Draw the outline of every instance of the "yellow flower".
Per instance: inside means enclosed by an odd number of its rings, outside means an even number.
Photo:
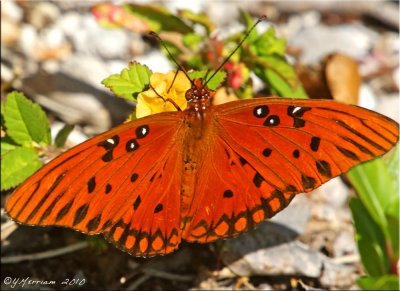
[[[139,118],[152,114],[168,111],[177,111],[176,106],[166,99],[172,99],[180,109],[183,110],[187,107],[187,101],[185,97],[185,92],[191,88],[191,83],[183,72],[179,71],[174,81],[176,71],[171,71],[166,74],[154,73],[150,78],[150,89],[138,94],[138,102],[136,108],[136,117]],[[160,98],[161,95],[164,99]]]

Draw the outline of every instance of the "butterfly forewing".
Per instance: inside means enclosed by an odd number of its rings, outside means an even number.
[[[337,103],[333,101],[278,99],[261,98],[242,102],[241,106],[237,106],[233,103],[219,106],[216,112],[216,118],[220,133],[229,146],[249,163],[256,171],[254,181],[262,180],[260,187],[265,183],[275,185],[280,192],[289,187],[297,192],[310,191],[330,179],[346,171],[353,166],[381,155],[391,149],[398,139],[398,124],[390,119],[369,110],[354,106]]]
[[[15,191],[7,203],[6,210],[16,221],[36,225],[54,225],[67,226],[90,234],[106,232],[108,239],[115,242],[120,247],[137,255],[149,255],[169,252],[176,248],[180,241],[179,223],[180,219],[180,203],[179,190],[181,161],[180,152],[176,151],[174,155],[170,154],[172,149],[179,145],[178,135],[182,134],[182,114],[164,113],[124,124],[85,142],[62,154],[47,164],[32,176]],[[168,171],[175,173],[173,177],[167,175]]]

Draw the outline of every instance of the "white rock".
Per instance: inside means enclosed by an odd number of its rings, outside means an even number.
[[[337,238],[335,240],[333,244],[333,249],[334,257],[340,257],[351,254],[356,254],[357,252],[357,248],[355,240],[354,233],[350,233],[349,231],[341,231]]]
[[[135,57],[135,61],[136,61],[149,67],[149,69],[153,71],[154,72],[167,73],[168,71],[176,69],[176,67],[172,65],[165,55],[165,54],[158,50],[154,50],[149,53],[145,55],[141,56]]]
[[[123,58],[128,53],[129,47],[129,40],[128,33],[123,30],[117,30],[105,29],[99,26],[95,19],[92,15],[87,15],[82,17],[79,28],[75,33],[71,35],[74,45],[78,52],[88,54],[95,54],[107,59],[118,58]]]
[[[43,2],[38,2],[34,5],[32,10],[28,17],[29,17],[29,23],[31,23],[35,28],[40,29],[44,28],[46,26],[50,23],[53,23],[60,15],[60,11],[58,7],[54,3],[48,2]]]
[[[34,51],[35,44],[37,44],[39,38],[38,34],[36,30],[32,25],[28,24],[22,24],[21,31],[21,35],[19,40],[18,45],[24,54],[29,57],[34,58],[35,50]]]
[[[375,94],[371,88],[368,84],[363,83],[361,86],[359,93],[359,100],[358,105],[365,108],[372,110],[374,110],[377,105],[377,102]]]
[[[378,37],[377,33],[358,24],[345,24],[332,27],[321,25],[306,28],[300,31],[291,38],[289,38],[289,44],[296,47],[300,48],[303,52],[300,58],[303,63],[308,64],[318,63],[322,58],[331,53],[338,52],[345,54],[356,59],[360,59],[367,55],[372,47],[374,40]]]
[[[16,4],[14,0],[10,0],[6,1],[2,1],[1,6],[1,17],[3,22],[3,17],[15,23],[22,21],[23,15],[23,10]]]

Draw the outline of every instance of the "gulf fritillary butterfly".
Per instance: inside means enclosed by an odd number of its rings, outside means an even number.
[[[101,233],[119,248],[137,256],[150,256],[169,253],[177,249],[182,240],[204,243],[236,236],[253,228],[263,220],[271,217],[287,206],[297,193],[308,192],[356,165],[382,155],[391,149],[398,141],[399,128],[395,121],[367,109],[326,100],[299,100],[280,98],[260,98],[237,101],[213,106],[211,100],[215,93],[206,86],[207,82],[196,78],[185,95],[188,104],[185,110],[158,113],[123,124],[86,141],[62,154],[44,166],[15,190],[6,204],[6,212],[18,222],[34,225],[53,225],[69,227],[91,235]],[[245,39],[258,22],[261,18],[246,34]]]
[[[203,85],[199,78],[186,93],[188,107],[185,111],[163,112],[123,124],[91,139],[67,151],[50,162],[23,183],[11,196],[5,209],[16,221],[33,225],[56,225],[70,227],[88,234],[103,233],[106,238],[120,248],[136,256],[149,256],[169,253],[176,249],[182,240],[204,243],[236,236],[253,228],[264,219],[271,217],[287,206],[296,193],[309,192],[330,179],[343,173],[359,163],[370,160],[389,151],[398,140],[398,124],[387,117],[360,107],[342,104],[326,100],[298,100],[279,98],[260,98],[230,102],[222,105],[210,106],[210,100],[216,92]]]

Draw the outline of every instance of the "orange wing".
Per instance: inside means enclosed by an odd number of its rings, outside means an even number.
[[[190,241],[207,242],[222,238],[235,236],[252,228],[262,220],[272,216],[287,206],[296,193],[309,192],[332,178],[345,172],[355,165],[372,159],[389,151],[398,140],[398,124],[385,116],[359,107],[328,101],[260,98],[251,100],[232,102],[214,107],[212,112],[215,123],[213,146],[211,153],[200,169],[194,198],[188,217],[189,222],[184,229],[183,238]]]
[[[66,226],[90,234],[104,233],[107,238],[121,248],[133,254],[146,256],[162,253],[167,253],[177,248],[181,240],[180,221],[180,189],[182,161],[180,147],[183,119],[183,114],[167,112],[144,118],[124,124],[87,141],[62,154],[44,166],[22,184],[11,196],[6,205],[6,210],[16,221],[33,225],[53,225]],[[169,176],[165,173],[175,173]]]

